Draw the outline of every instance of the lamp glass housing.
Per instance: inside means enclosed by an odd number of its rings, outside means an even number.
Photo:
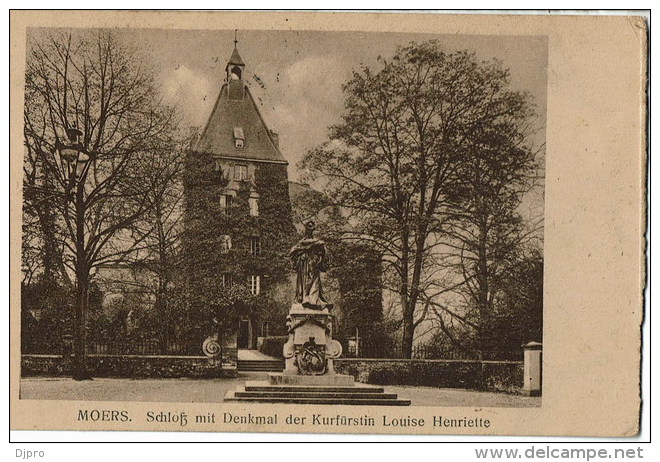
[[[76,163],[76,175],[79,179],[81,177],[86,166],[89,160],[89,156],[86,154],[81,152],[79,157]]]
[[[78,158],[79,150],[74,147],[64,146],[59,149],[60,156],[64,162],[69,163],[75,162]]]

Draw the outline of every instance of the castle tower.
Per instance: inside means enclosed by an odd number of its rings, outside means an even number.
[[[225,69],[226,77],[207,123],[193,150],[189,153],[184,184],[186,195],[186,235],[183,251],[190,257],[188,270],[193,302],[197,299],[200,311],[206,309],[205,304],[223,306],[215,315],[224,327],[235,324],[238,334],[238,348],[256,349],[257,337],[277,334],[274,330],[283,324],[284,318],[273,310],[283,302],[276,299],[288,283],[288,267],[287,254],[295,235],[288,189],[287,163],[278,146],[277,136],[267,126],[246,82],[246,63],[241,59],[236,43]],[[240,293],[249,290],[248,303],[241,302]]]

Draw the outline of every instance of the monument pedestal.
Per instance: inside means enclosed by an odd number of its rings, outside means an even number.
[[[340,343],[332,338],[333,322],[334,317],[327,307],[322,310],[309,309],[298,303],[294,303],[291,307],[287,320],[289,338],[283,349],[283,355],[285,359],[285,369],[283,374],[287,376],[322,376],[334,374],[333,360],[341,355],[342,347]]]
[[[395,394],[388,393],[381,387],[356,383],[353,376],[334,373],[333,360],[342,354],[341,344],[332,338],[333,315],[327,310],[312,310],[304,307],[300,304],[294,304],[291,308],[287,321],[289,338],[283,349],[285,368],[282,373],[269,373],[264,381],[247,381],[244,386],[227,393],[223,401],[302,404],[366,405],[391,406],[406,406],[411,404],[409,400],[401,399]]]

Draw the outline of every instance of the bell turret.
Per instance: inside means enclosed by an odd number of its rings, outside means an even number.
[[[245,65],[235,45],[235,47],[225,69],[227,76],[227,82],[236,81],[242,81]]]
[[[245,64],[240,55],[237,48],[238,40],[235,32],[234,49],[225,69],[228,88],[228,95],[230,100],[242,100],[244,97],[244,76]]]

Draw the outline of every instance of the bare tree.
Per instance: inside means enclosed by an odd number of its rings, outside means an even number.
[[[167,341],[171,338],[173,326],[169,303],[176,274],[181,263],[179,252],[180,234],[182,230],[182,205],[183,193],[182,176],[184,164],[183,145],[177,149],[147,158],[140,167],[146,191],[146,205],[144,213],[129,227],[127,239],[137,243],[138,250],[129,257],[130,262],[146,269],[155,276],[152,283],[146,289],[153,293],[155,300],[154,305],[159,318],[161,350],[165,352]]]
[[[30,41],[27,59],[24,139],[27,151],[39,161],[43,182],[39,200],[47,201],[56,211],[57,224],[61,232],[62,255],[57,257],[76,276],[75,333],[75,379],[89,378],[85,363],[85,331],[84,318],[92,270],[100,264],[121,259],[140,243],[121,244],[114,238],[142,216],[149,203],[148,189],[140,173],[140,166],[145,158],[174,150],[174,111],[160,104],[151,75],[135,52],[108,31],[89,33],[59,33],[52,35],[36,32]],[[74,182],[56,154],[56,146],[63,142],[65,131],[75,126],[83,132],[80,148],[91,157],[86,168]],[[44,234],[49,246],[59,238]]]
[[[455,217],[455,207],[473,192],[466,185],[471,180],[465,176],[478,139],[484,130],[496,133],[499,126],[508,119],[523,120],[529,115],[526,95],[508,90],[509,75],[499,62],[479,62],[474,54],[466,52],[445,53],[435,41],[400,48],[391,61],[382,60],[382,66],[377,72],[365,67],[353,73],[353,78],[344,86],[345,108],[342,123],[331,128],[330,141],[308,153],[302,164],[310,173],[312,179],[321,182],[328,196],[346,212],[348,225],[342,230],[343,238],[368,241],[382,252],[387,269],[386,281],[391,281],[400,301],[401,310],[403,353],[406,358],[411,356],[415,330],[426,317],[431,307],[424,299],[424,294],[436,276],[439,249],[451,238],[451,222]]]
[[[62,231],[58,224],[56,201],[59,196],[45,162],[43,153],[52,147],[41,142],[46,136],[47,126],[45,122],[47,115],[47,108],[42,105],[32,105],[26,104],[24,118],[24,137],[32,142],[25,142],[23,169],[23,226],[22,255],[24,282],[29,284],[36,275],[51,283],[59,283],[68,287],[72,286],[69,276],[64,265],[63,250],[60,244],[62,240]],[[26,85],[26,101],[31,101],[39,97],[35,89]],[[38,136],[34,135],[34,130],[39,130]],[[40,123],[34,122],[40,119]]]

